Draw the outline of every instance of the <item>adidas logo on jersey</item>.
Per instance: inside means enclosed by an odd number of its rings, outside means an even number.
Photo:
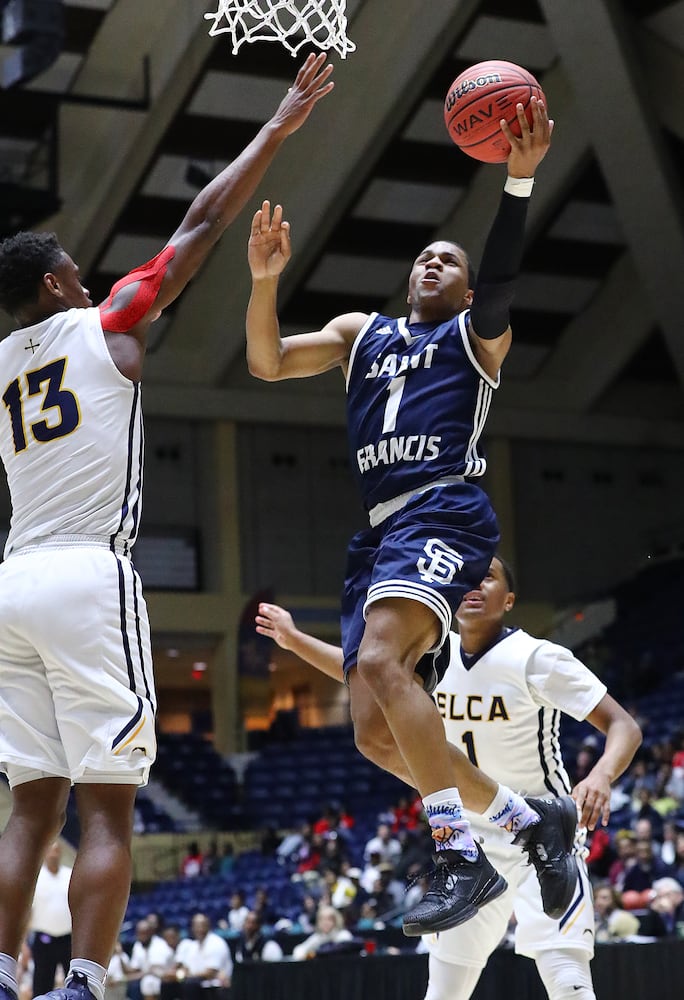
[[[393,333],[392,327],[388,323],[380,328],[376,331],[378,334],[389,335]]]

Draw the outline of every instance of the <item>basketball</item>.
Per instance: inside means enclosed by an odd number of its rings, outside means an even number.
[[[510,152],[510,146],[498,124],[504,118],[514,134],[521,135],[516,113],[516,103],[522,103],[529,123],[532,124],[531,97],[536,97],[546,105],[546,99],[537,79],[524,68],[507,61],[492,60],[476,64],[459,75],[449,88],[444,105],[445,124],[452,140],[466,154],[480,161],[491,163],[505,162]]]

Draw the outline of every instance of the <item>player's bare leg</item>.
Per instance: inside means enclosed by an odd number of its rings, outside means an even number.
[[[103,1000],[106,971],[117,940],[129,896],[132,867],[130,846],[132,836],[134,804],[137,786],[123,784],[81,783],[76,785],[76,798],[81,828],[81,838],[69,888],[69,903],[72,915],[72,959],[63,988],[51,991],[36,1000]]]
[[[64,823],[70,784],[66,778],[47,777],[17,785],[12,789],[13,803],[11,815],[0,840],[0,895],[4,903],[0,915],[0,996],[17,996],[16,973],[16,959],[27,929],[36,881],[46,850],[58,835]]]

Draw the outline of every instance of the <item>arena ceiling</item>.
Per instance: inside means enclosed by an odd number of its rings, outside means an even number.
[[[244,359],[244,314],[250,286],[245,249],[252,209],[266,196],[283,203],[293,228],[294,257],[282,282],[280,308],[284,333],[311,329],[348,308],[402,312],[409,263],[424,244],[441,236],[460,240],[477,262],[499,195],[506,168],[480,165],[455,149],[443,129],[442,101],[450,83],[468,64],[498,57],[524,64],[541,79],[556,126],[554,144],[540,171],[529,217],[527,245],[514,314],[514,344],[488,430],[505,436],[684,448],[684,297],[684,3],[655,0],[453,0],[428,4],[421,0],[349,0],[349,33],[358,49],[344,61],[334,54],[336,88],[284,147],[253,201],[179,302],[153,327],[146,373],[147,414],[332,425],[343,423],[343,388],[338,373],[300,382],[265,385],[248,376]],[[201,183],[234,157],[275,109],[299,63],[276,42],[244,45],[234,57],[227,36],[209,37],[203,14],[217,7],[209,0],[66,0],[66,35],[61,54],[51,68],[28,84],[0,92],[0,233],[30,226],[53,229],[81,267],[95,299],[102,299],[116,277],[159,251]]]

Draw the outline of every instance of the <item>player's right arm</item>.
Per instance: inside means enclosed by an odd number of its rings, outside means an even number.
[[[247,360],[250,373],[261,380],[270,381],[313,376],[340,366],[345,371],[354,339],[368,318],[364,313],[347,313],[334,318],[319,331],[282,338],[277,314],[277,295],[279,279],[291,256],[290,231],[289,223],[283,219],[282,206],[276,205],[271,215],[270,203],[265,200],[253,218],[248,247],[248,258],[252,279],[252,289],[246,316]]]
[[[257,632],[272,639],[282,648],[293,652],[302,659],[337,681],[343,682],[343,652],[341,647],[327,643],[299,630],[296,626],[289,612],[277,605],[260,603],[255,619]]]

